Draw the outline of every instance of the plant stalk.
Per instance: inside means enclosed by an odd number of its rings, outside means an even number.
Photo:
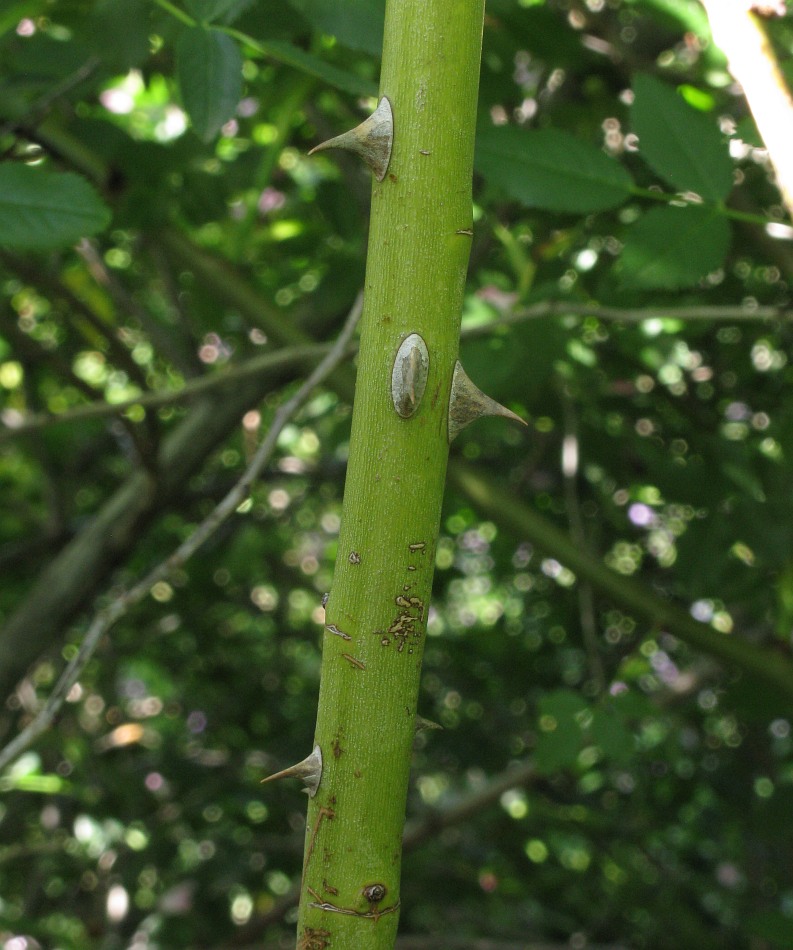
[[[321,684],[315,742],[321,748],[323,765],[319,788],[309,804],[298,929],[299,949],[363,950],[393,947],[399,914],[402,835],[420,675],[448,453],[447,419],[450,388],[459,342],[459,329],[472,229],[471,181],[483,14],[483,0],[388,0],[380,92],[393,106],[394,136],[390,163],[382,182],[374,182],[359,363],[339,547],[332,590],[326,607]],[[413,333],[421,336],[427,348],[426,389],[411,384],[411,374],[424,372],[419,348],[404,347],[395,379],[407,389],[398,414],[392,396],[392,379],[398,348]],[[310,752],[296,749],[296,761]]]

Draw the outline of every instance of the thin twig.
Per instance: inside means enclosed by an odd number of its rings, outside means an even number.
[[[169,576],[186,562],[195,552],[240,505],[274,451],[279,434],[312,392],[336,367],[343,359],[362,310],[362,296],[359,295],[338,338],[331,349],[295,393],[276,412],[271,426],[248,467],[238,482],[210,514],[176,550],[137,583],[119,596],[95,615],[76,654],[65,668],[47,701],[33,720],[10,742],[0,752],[0,769],[4,768],[26,749],[50,726],[70,691],[93,654],[101,638],[114,624],[147,595],[155,584]]]
[[[201,394],[236,383],[243,379],[271,370],[309,362],[327,354],[331,345],[322,343],[288,348],[262,354],[218,374],[189,380],[178,391],[162,391],[148,392],[132,398],[115,403],[95,401],[58,414],[39,413],[23,416],[18,423],[5,422],[5,428],[0,429],[0,443],[41,428],[64,423],[72,423],[120,415],[133,407],[157,408],[186,401]],[[355,351],[352,343],[343,356],[347,356]]]
[[[223,387],[266,370],[317,359],[328,351],[328,344],[309,344],[260,355],[209,377],[188,381],[179,391],[147,393],[118,403],[94,402],[55,415],[44,413],[24,416],[13,423],[6,422],[0,429],[0,443],[45,426],[71,423],[121,414],[133,406],[160,407],[188,400],[197,394]],[[548,301],[507,312],[486,323],[461,328],[461,339],[472,339],[486,336],[500,327],[507,327],[532,320],[556,316],[592,316],[604,320],[631,323],[654,319],[674,319],[684,321],[732,321],[793,320],[793,310],[772,307],[702,306],[697,307],[629,309],[566,301]],[[351,343],[346,355],[353,355],[358,347]]]
[[[188,366],[184,366],[183,353],[178,340],[174,343],[173,334],[159,324],[147,307],[138,302],[135,295],[129,292],[117,275],[105,262],[96,242],[84,238],[75,248],[76,252],[83,260],[89,273],[97,285],[108,295],[119,312],[125,314],[137,322],[152,343],[186,375],[193,376],[202,375],[205,369],[195,353],[191,354],[192,358]],[[145,372],[142,376],[145,383]],[[141,372],[139,366],[136,371]]]
[[[495,321],[463,329],[461,336],[474,337],[486,335],[496,326],[507,326],[552,316],[592,316],[600,320],[628,323],[637,323],[657,319],[669,319],[684,322],[713,321],[736,321],[793,320],[793,309],[767,306],[722,306],[716,305],[681,307],[621,308],[577,301],[554,300],[541,302],[525,307],[507,310]]]
[[[564,432],[561,464],[565,499],[571,538],[576,545],[583,550],[590,549],[584,526],[578,489],[579,455],[579,440],[577,420],[574,403],[563,381],[560,387]],[[594,593],[591,583],[582,577],[577,585],[579,614],[582,637],[590,668],[590,673],[599,693],[605,689],[605,671],[599,648],[595,610]]]
[[[436,950],[440,945],[446,950],[569,950],[571,942],[549,942],[538,939],[534,940],[524,939],[517,941],[483,938],[450,936],[446,933],[441,937],[435,934],[432,935],[402,935],[397,938],[394,950]],[[592,944],[587,942],[586,947],[590,950],[627,950],[626,944]]]
[[[56,100],[70,91],[92,75],[101,63],[101,59],[97,56],[92,56],[80,66],[67,76],[58,84],[44,94],[30,106],[27,113],[23,117],[8,121],[0,127],[0,138],[12,133],[23,123],[28,124],[38,122]]]

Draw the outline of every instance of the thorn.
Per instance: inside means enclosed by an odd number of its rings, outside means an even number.
[[[309,151],[309,156],[321,150],[337,148],[349,150],[359,155],[370,168],[379,182],[384,180],[390,160],[393,141],[393,113],[388,97],[382,97],[374,112],[355,128],[318,145]]]
[[[415,717],[415,733],[426,730],[442,730],[443,726],[431,720],[425,718],[417,714]]]
[[[304,782],[304,791],[313,799],[319,786],[322,772],[322,757],[319,745],[315,745],[311,754],[299,763],[271,775],[262,780],[261,784],[287,777],[298,777]]]
[[[467,375],[460,362],[458,360],[455,365],[450,396],[448,416],[448,439],[450,444],[460,431],[482,416],[500,416],[514,420],[526,425],[523,419],[479,390]]]

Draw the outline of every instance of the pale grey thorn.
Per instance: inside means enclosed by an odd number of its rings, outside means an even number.
[[[391,104],[387,97],[382,97],[374,112],[365,120],[354,128],[314,147],[308,154],[311,155],[319,151],[330,149],[345,149],[359,155],[370,168],[379,182],[384,180],[389,165],[393,142],[393,114]]]
[[[443,730],[443,726],[438,723],[423,717],[417,714],[414,721],[415,725],[415,731],[416,733],[427,730]]]
[[[322,772],[322,756],[320,746],[316,744],[311,754],[300,762],[263,779],[262,784],[283,778],[292,777],[300,778],[304,784],[303,790],[313,799],[319,786]]]
[[[448,440],[450,444],[462,430],[479,418],[485,416],[500,416],[514,420],[524,425],[528,424],[517,415],[482,392],[470,379],[459,361],[456,361],[453,375],[448,414]]]

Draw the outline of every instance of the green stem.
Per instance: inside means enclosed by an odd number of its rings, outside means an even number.
[[[271,59],[298,70],[315,79],[319,79],[353,95],[364,96],[374,96],[376,92],[373,83],[369,80],[335,67],[289,43],[278,41],[260,41],[232,27],[214,25],[213,28],[235,39],[246,46],[251,54]],[[156,2],[167,2],[167,0],[156,0]]]
[[[309,806],[297,946],[355,950],[393,947],[399,910],[401,843],[422,655],[448,455],[447,410],[452,374],[458,350],[460,317],[470,245],[472,165],[483,10],[482,0],[392,0],[387,4],[381,90],[393,107],[395,132],[389,172],[373,188],[362,333],[341,533],[333,587],[327,607],[320,696],[315,741],[322,751],[323,765],[319,789]],[[414,414],[405,419],[396,413],[391,393],[392,371],[399,346],[413,332],[424,338],[429,355],[426,391]],[[296,750],[296,760],[311,751]]]
[[[261,161],[256,172],[255,179],[244,200],[245,214],[234,235],[234,258],[238,260],[243,258],[248,248],[253,245],[252,236],[258,216],[258,203],[261,193],[270,183],[279,158],[285,146],[297,112],[314,86],[316,81],[311,77],[299,76],[297,81],[293,83],[275,110],[271,122],[275,129],[275,135],[272,141],[263,149]]]
[[[679,193],[669,193],[654,189],[647,189],[632,185],[629,192],[636,197],[643,198],[666,204],[679,203],[683,202],[688,205],[693,204],[702,204],[715,210],[725,217],[735,220],[758,225],[764,227],[775,221],[762,215],[741,211],[730,207],[722,202],[711,202],[707,201],[699,202],[690,201]]]
[[[315,79],[320,79],[352,95],[365,96],[372,96],[377,92],[369,80],[337,68],[287,42],[275,41],[260,41],[235,28],[215,23],[203,23],[202,26],[225,34],[245,45],[249,54],[271,59],[298,70]],[[160,7],[186,26],[195,27],[200,24],[197,20],[168,0],[152,0]]]
[[[195,19],[168,0],[153,0],[156,4],[169,13],[175,18],[187,26],[196,26],[197,22]]]

